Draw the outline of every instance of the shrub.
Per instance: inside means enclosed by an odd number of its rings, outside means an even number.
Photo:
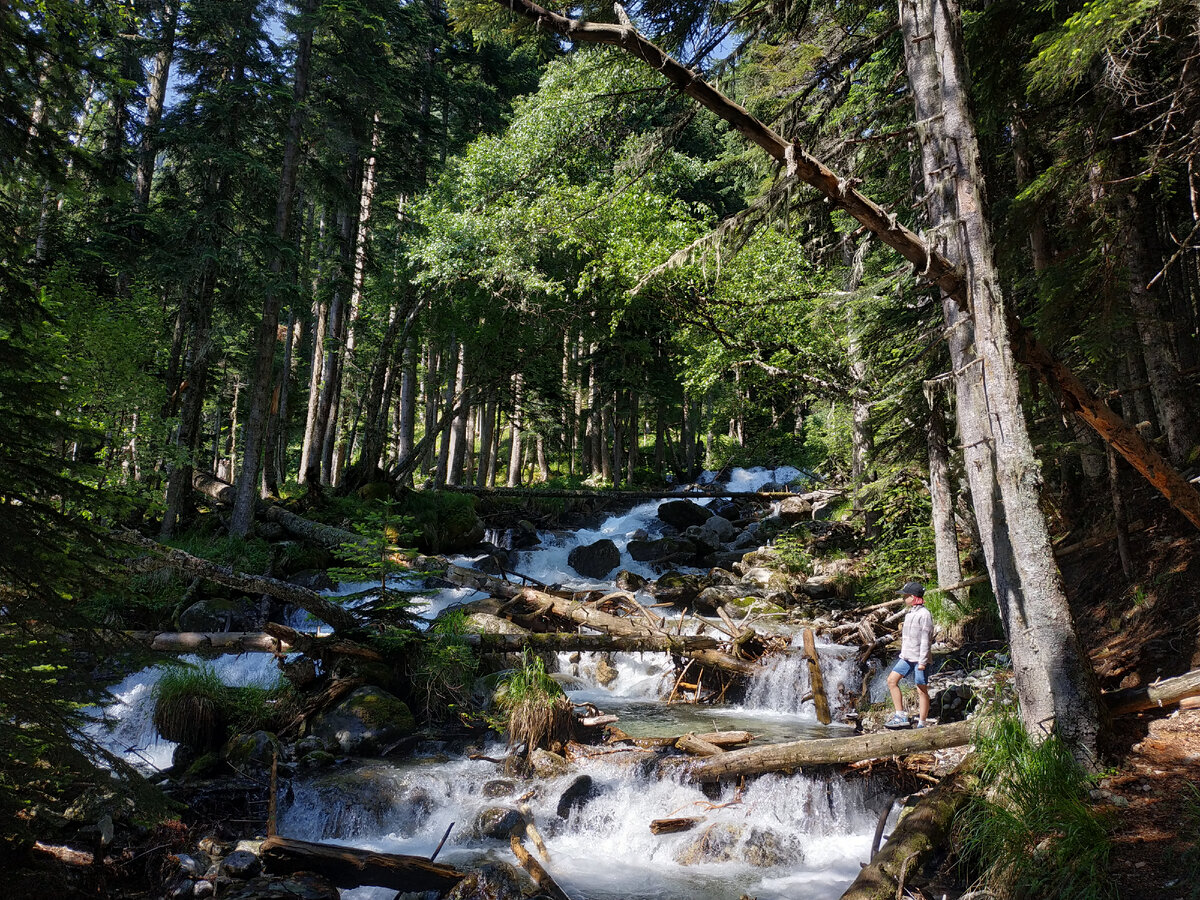
[[[1063,741],[1053,734],[1035,747],[1013,712],[1000,713],[978,733],[976,743],[981,791],[956,819],[955,832],[965,865],[980,876],[980,882],[988,891],[1017,900],[1052,897],[1062,900],[1101,900],[1116,896],[1107,872],[1110,847],[1107,824],[1087,802],[1093,778],[1080,767]]]
[[[555,743],[564,744],[571,739],[574,720],[571,704],[560,687],[546,671],[542,659],[528,650],[523,653],[521,666],[506,679],[497,693],[497,699],[501,709],[506,715],[510,746],[515,747],[525,744],[528,753],[538,747],[551,748]]]
[[[154,705],[152,720],[157,731],[164,739],[202,750],[214,749],[224,741],[227,724],[227,710],[226,689],[215,672],[208,666],[171,668],[160,678],[153,689]]]

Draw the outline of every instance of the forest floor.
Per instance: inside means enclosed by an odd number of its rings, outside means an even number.
[[[1110,872],[1121,900],[1197,900],[1200,896],[1200,709],[1174,707],[1115,719],[1101,752],[1106,774],[1095,794],[1103,809],[1111,810],[1114,824]],[[1112,545],[1064,560],[1062,569],[1080,633],[1104,690],[1138,686],[1200,667],[1200,540],[1188,524],[1162,521],[1131,536],[1131,551],[1140,582],[1130,585]]]

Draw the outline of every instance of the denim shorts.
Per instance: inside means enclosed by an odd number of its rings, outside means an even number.
[[[926,671],[917,668],[917,663],[900,658],[893,667],[892,671],[898,673],[902,678],[911,675],[915,684],[920,685],[927,685]]]

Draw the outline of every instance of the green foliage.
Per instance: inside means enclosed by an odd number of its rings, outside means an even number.
[[[1014,713],[995,714],[980,731],[975,742],[982,791],[956,819],[956,839],[967,864],[980,874],[985,888],[1018,900],[1052,897],[1068,900],[1102,900],[1116,896],[1107,869],[1110,847],[1107,823],[1088,802],[1088,792],[1095,780],[1077,764],[1066,744],[1053,734],[1035,747]]]
[[[152,718],[155,728],[164,739],[202,750],[211,750],[221,745],[226,737],[227,721],[226,688],[214,670],[207,666],[194,667],[173,667],[160,677],[153,690],[155,704]]]
[[[1070,89],[1081,81],[1099,55],[1116,44],[1132,29],[1148,16],[1168,4],[1172,0],[1091,0],[1056,30],[1041,35],[1035,43],[1036,57],[1030,65],[1033,89],[1054,93]]]
[[[525,650],[522,655],[522,665],[504,680],[496,695],[498,705],[507,718],[506,724],[510,747],[525,746],[527,753],[537,748],[552,747],[555,743],[564,744],[571,738],[574,719],[572,705],[560,686],[547,674],[542,657]]]
[[[785,570],[793,574],[803,574],[808,575],[812,573],[812,558],[808,550],[809,535],[807,530],[802,527],[792,529],[780,535],[774,539],[773,548],[780,558]]]
[[[427,552],[437,553],[454,546],[474,529],[477,522],[476,499],[468,494],[443,491],[405,491],[395,509],[408,520],[411,532],[415,533],[417,545]]]
[[[468,632],[466,616],[461,610],[450,610],[439,616],[421,643],[412,680],[426,720],[442,721],[452,716],[465,713],[473,683],[479,668],[479,658],[461,637]]]
[[[505,678],[497,692],[497,702],[502,709],[510,711],[524,704],[544,704],[565,696],[562,687],[546,672],[543,658],[526,650],[522,655],[522,664]]]

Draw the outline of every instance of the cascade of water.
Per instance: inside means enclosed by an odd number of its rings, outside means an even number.
[[[90,707],[84,712],[96,719],[85,728],[85,733],[101,747],[143,771],[160,771],[170,767],[176,744],[159,737],[152,724],[154,702],[153,689],[166,670],[164,666],[151,666],[128,676],[120,683],[109,690],[115,701],[103,708]],[[181,657],[180,662],[210,666],[225,685],[252,686],[268,687],[277,681],[279,674],[272,656],[263,652],[233,656],[221,656],[209,662],[192,655]]]
[[[789,652],[769,657],[765,666],[753,677],[748,686],[744,706],[749,709],[774,711],[786,715],[795,715],[815,719],[815,702],[803,699],[812,692],[808,660],[799,647],[800,640],[797,635]],[[836,721],[841,719],[860,688],[860,678],[856,660],[848,654],[848,648],[827,644],[818,644],[817,649],[826,693]]]

